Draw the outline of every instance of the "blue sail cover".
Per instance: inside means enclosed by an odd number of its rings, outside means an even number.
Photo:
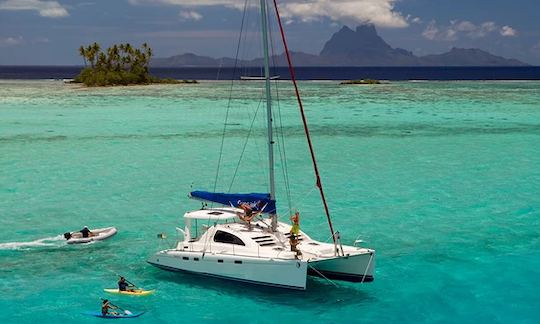
[[[227,193],[216,193],[204,191],[191,191],[190,197],[201,200],[213,202],[222,204],[222,205],[238,207],[240,203],[248,203],[254,212],[262,211],[264,213],[276,214],[276,201],[271,199],[270,198],[270,194],[266,193],[233,194]]]

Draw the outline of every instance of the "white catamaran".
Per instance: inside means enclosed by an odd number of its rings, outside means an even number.
[[[162,269],[187,272],[257,284],[302,290],[306,290],[307,276],[312,275],[328,279],[349,281],[363,283],[373,281],[375,262],[375,253],[373,249],[342,245],[339,232],[334,231],[327,206],[299,93],[276,1],[272,0],[277,18],[293,84],[297,98],[311,155],[318,188],[328,221],[332,242],[326,243],[314,240],[297,226],[278,221],[275,196],[272,103],[270,84],[267,4],[266,0],[260,0],[261,25],[264,57],[264,72],[266,105],[269,182],[270,193],[260,193],[240,194],[194,191],[190,193],[190,197],[223,205],[218,208],[205,208],[184,213],[185,229],[176,228],[183,235],[183,239],[178,241],[175,248],[163,250],[150,257],[147,262]],[[201,235],[191,230],[194,222],[203,221],[208,224]],[[263,214],[268,214],[268,218],[262,218]]]

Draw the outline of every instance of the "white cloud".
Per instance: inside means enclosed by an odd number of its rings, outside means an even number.
[[[469,21],[456,20],[452,20],[449,25],[437,25],[436,21],[431,21],[426,27],[422,34],[426,39],[444,41],[453,41],[458,39],[463,36],[473,39],[483,38],[490,35],[499,29],[498,25],[494,22],[488,21],[477,25]],[[508,26],[503,26],[500,30],[500,34],[504,36],[514,36],[516,31]]]
[[[476,30],[477,28],[474,24],[468,21],[454,21],[452,22],[455,26],[457,31],[466,32],[470,32]]]
[[[289,0],[288,2],[282,3],[279,9],[284,19],[289,20],[310,21],[314,21],[326,18],[343,23],[372,23],[381,27],[400,28],[408,26],[407,19],[399,12],[395,11],[394,5],[398,0]],[[206,6],[223,6],[240,9],[243,8],[244,0],[127,0],[134,5],[148,4],[171,5],[175,5],[187,8]]]
[[[19,37],[14,37],[0,38],[0,47],[8,47],[20,45],[24,43],[24,38],[23,40],[22,36],[17,36]]]
[[[380,27],[401,28],[408,26],[407,20],[401,13],[394,10],[394,4],[397,0],[307,0],[301,1],[295,0],[286,3],[282,5],[283,17],[297,18],[303,21],[316,20],[323,18],[328,18],[334,21],[338,21],[346,23],[372,23]]]
[[[470,31],[467,35],[468,37],[473,38],[482,38],[486,36],[497,29],[497,25],[493,22],[485,22],[480,25],[474,30]]]
[[[509,26],[505,25],[506,26],[501,27],[500,32],[501,35],[507,37],[512,37],[517,35],[517,30]]]
[[[438,27],[435,21],[431,21],[426,28],[422,33],[425,39],[433,40],[448,41],[452,41],[457,39],[457,31],[452,28],[444,28]]]
[[[195,11],[181,11],[179,14],[180,17],[184,20],[191,20],[198,21],[202,19],[203,17],[201,14]]]
[[[439,29],[436,25],[435,21],[431,21],[427,26],[425,30],[422,33],[423,36],[427,39],[431,40],[435,40],[439,34]]]
[[[26,10],[30,10],[37,11],[41,17],[56,18],[65,17],[69,16],[68,11],[61,5],[56,1],[25,0],[7,0],[0,3],[0,10],[11,10],[15,11]]]

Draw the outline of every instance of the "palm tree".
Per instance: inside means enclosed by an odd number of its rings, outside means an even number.
[[[84,61],[85,67],[87,66],[86,55],[86,54],[84,46],[80,46],[79,50],[79,54],[82,56]]]
[[[121,69],[124,70],[125,56],[125,43],[124,45],[123,43],[118,46],[119,52],[118,64],[119,64]]]
[[[151,57],[153,53],[152,54],[152,49],[150,48],[146,42],[142,44],[142,47],[144,51],[142,54],[142,63],[145,73],[148,73],[148,65]]]
[[[96,65],[98,69],[102,68],[106,66],[108,62],[107,62],[108,60],[106,56],[103,52],[100,52],[97,59],[97,63]]]
[[[114,65],[114,67],[116,71],[120,71],[121,67],[121,60],[119,46],[115,44],[112,47],[111,54],[112,52],[112,56],[111,60]]]
[[[94,66],[94,60],[95,54],[93,53],[93,49],[91,45],[89,45],[85,50],[86,55],[86,59],[90,62],[92,69]]]
[[[127,64],[131,64],[134,60],[133,53],[133,48],[131,44],[130,43],[126,43],[125,46],[125,51],[127,55],[126,58],[126,62]],[[131,65],[129,67],[131,70]]]
[[[99,44],[96,42],[95,42],[91,45],[92,51],[92,59],[98,61],[95,59],[100,56],[101,56],[102,53],[100,53],[101,48]],[[99,62],[95,62],[97,63]]]

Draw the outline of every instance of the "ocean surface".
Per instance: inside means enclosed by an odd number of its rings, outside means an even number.
[[[142,317],[128,321],[144,323],[218,322],[223,323],[408,323],[431,322],[487,323],[540,323],[540,86],[538,81],[393,82],[376,86],[341,86],[335,81],[305,81],[300,84],[334,224],[347,244],[359,237],[378,252],[374,283],[337,283],[337,287],[323,279],[309,278],[306,292],[261,287],[160,270],[146,263],[147,257],[175,242],[175,226],[183,226],[182,214],[201,205],[186,198],[190,189],[213,189],[223,130],[226,134],[217,190],[260,191],[266,188],[263,125],[260,82],[242,82],[226,82],[204,82],[193,85],[159,85],[88,89],[52,80],[0,80],[0,323],[97,323],[101,320],[83,316],[81,312],[99,309],[101,297],[132,311],[147,311]],[[328,240],[329,232],[317,192],[291,85],[279,81],[279,102],[274,105],[286,146],[279,141],[278,169],[285,165],[280,157],[285,150],[291,190],[292,208],[300,210],[302,229],[318,240]],[[60,234],[83,227],[117,226],[118,234],[110,240],[86,245],[66,245]],[[145,288],[158,290],[154,296],[132,298],[105,294],[102,289],[115,286],[118,273]],[[282,173],[278,172],[278,210],[286,217],[288,207]],[[167,240],[157,239],[157,233],[167,233]]]
[[[522,67],[296,67],[295,72],[298,80],[337,80],[360,79],[399,80],[540,80],[540,66],[526,66]],[[183,67],[179,68],[150,68],[151,75],[166,78],[206,80],[236,80],[243,76],[259,76],[263,74],[260,67],[240,67],[236,68],[228,67],[219,68],[213,67]],[[71,79],[80,73],[82,66],[0,66],[0,79]],[[275,67],[271,71],[272,75],[278,76],[282,79],[290,79],[289,70],[285,67]]]

